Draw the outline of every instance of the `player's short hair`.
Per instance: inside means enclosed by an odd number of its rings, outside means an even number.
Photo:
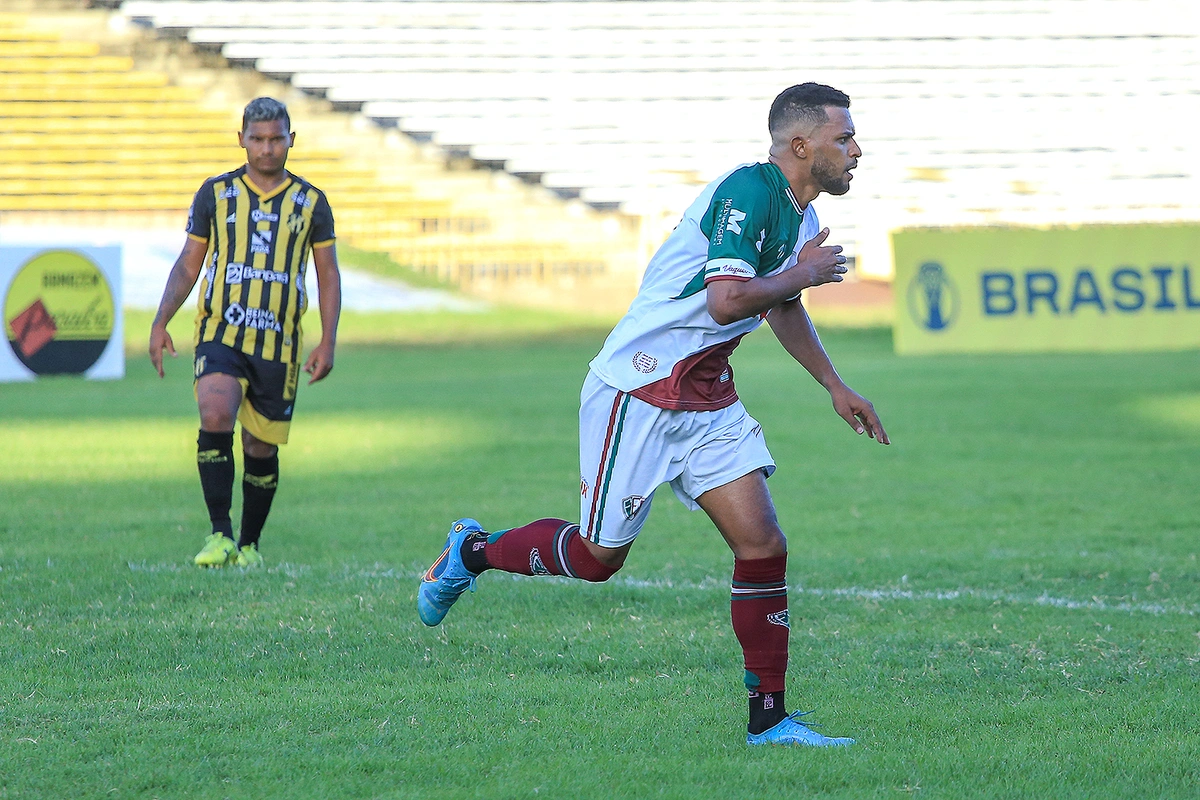
[[[799,126],[809,132],[828,121],[828,116],[825,110],[827,106],[850,108],[850,97],[842,91],[826,85],[809,82],[789,87],[781,92],[773,102],[769,113],[768,126],[773,142],[780,140]]]
[[[244,109],[242,125],[242,131],[247,130],[250,124],[257,122],[268,122],[282,119],[290,133],[290,118],[286,105],[279,101],[269,97],[258,97],[250,102]]]

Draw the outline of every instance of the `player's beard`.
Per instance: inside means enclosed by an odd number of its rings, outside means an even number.
[[[850,187],[850,181],[845,169],[839,169],[833,162],[819,154],[815,154],[811,174],[824,191],[832,195],[841,195],[847,193]]]

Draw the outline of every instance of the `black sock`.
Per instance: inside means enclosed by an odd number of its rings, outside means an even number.
[[[486,531],[468,535],[464,540],[460,552],[465,568],[473,573],[478,574],[492,567],[486,560],[485,549],[489,535]]]
[[[787,715],[784,702],[784,691],[767,693],[749,692],[749,720],[748,731],[752,734],[760,734],[782,721]]]
[[[267,458],[254,458],[244,454],[243,501],[241,528],[238,546],[252,545],[256,547],[269,512],[277,488],[279,464],[278,452]]]
[[[235,473],[232,432],[211,432],[200,429],[197,441],[197,462],[202,490],[214,533],[220,533],[232,538],[232,526],[230,514]]]

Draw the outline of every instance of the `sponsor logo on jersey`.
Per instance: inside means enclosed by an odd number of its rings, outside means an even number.
[[[719,377],[719,383],[725,383],[729,381],[731,376],[729,370],[725,369]]]
[[[589,488],[589,484],[585,478],[581,478],[581,496],[586,496],[588,492]]]
[[[262,309],[246,309],[237,303],[232,303],[225,311],[223,317],[228,324],[236,327],[243,326],[259,330],[273,330],[280,333],[282,329],[273,311]]]
[[[245,318],[243,324],[247,327],[253,328],[259,330],[272,330],[278,332],[282,332],[282,325],[278,322],[274,312],[266,309],[253,309],[245,309]]]
[[[252,234],[251,245],[251,253],[269,254],[271,250],[270,246],[272,237],[268,229],[263,231],[256,231]]]
[[[218,195],[218,199],[230,199],[238,197],[240,194],[239,188],[235,185],[231,185]]]
[[[532,548],[530,555],[530,570],[532,575],[551,575],[551,573],[545,566],[537,548]]]
[[[223,317],[227,323],[233,326],[240,326],[246,318],[246,312],[239,303],[232,303],[225,310]]]
[[[627,520],[633,520],[645,503],[645,497],[637,495],[631,495],[623,499],[622,503],[622,507],[624,515]]]
[[[788,610],[784,608],[784,610],[768,614],[766,618],[769,623],[790,629],[789,614]]]
[[[762,248],[765,241],[766,231],[764,228],[760,233],[760,235],[755,245],[758,252],[762,253]]]
[[[225,220],[227,224],[232,224],[236,223],[237,215],[235,211],[234,213],[229,214]]]
[[[290,198],[294,204],[302,208],[308,207],[310,205],[310,201],[306,193],[302,191],[296,191]]]
[[[635,370],[645,374],[651,373],[658,367],[658,359],[641,351],[637,351],[632,358],[632,364]]]
[[[251,219],[256,223],[263,221],[274,222],[278,222],[279,216],[273,213],[265,212],[259,209],[254,209],[251,213]]]
[[[234,262],[226,265],[226,284],[239,284],[244,281],[258,280],[268,283],[288,283],[289,277],[287,273],[254,268],[241,263]]]
[[[736,264],[726,264],[721,266],[717,272],[717,274],[737,277],[754,278],[756,274],[754,270],[748,266],[740,263]]]
[[[740,224],[746,218],[746,214],[734,208],[730,208],[725,223],[726,230],[740,235],[743,232]]]

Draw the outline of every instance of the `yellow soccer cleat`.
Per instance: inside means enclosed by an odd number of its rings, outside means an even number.
[[[256,545],[243,545],[237,552],[235,562],[237,566],[246,569],[257,569],[263,566],[263,558],[259,552]]]
[[[206,538],[204,547],[194,558],[194,563],[198,566],[209,568],[223,567],[237,562],[237,546],[231,538],[221,533],[213,533]]]

